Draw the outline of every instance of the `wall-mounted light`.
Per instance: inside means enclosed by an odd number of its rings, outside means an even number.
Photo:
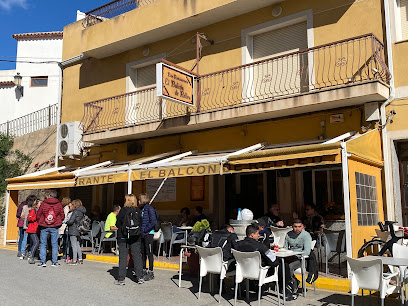
[[[17,91],[19,92],[21,97],[23,96],[23,86],[21,85],[22,81],[22,75],[21,77],[20,73],[17,73],[14,77],[14,83],[16,86]]]

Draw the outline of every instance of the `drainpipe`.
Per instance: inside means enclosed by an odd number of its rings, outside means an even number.
[[[54,167],[58,169],[59,155],[59,131],[61,119],[61,115],[62,97],[63,75],[63,67],[61,63],[58,63],[61,72],[60,73],[60,83],[58,87],[58,100],[56,124],[57,125],[56,142],[55,159],[54,163],[55,163]]]
[[[391,77],[390,82],[390,94],[387,100],[382,104],[380,108],[382,131],[383,152],[384,156],[384,166],[385,186],[386,192],[387,214],[387,220],[395,220],[395,211],[393,195],[393,189],[392,166],[390,150],[390,145],[387,133],[387,128],[386,123],[387,119],[386,112],[386,107],[394,100],[395,96],[395,88],[393,68],[392,43],[391,36],[391,28],[390,19],[389,4],[389,0],[384,0],[384,6],[385,26],[386,38],[387,58],[388,66],[390,73]]]

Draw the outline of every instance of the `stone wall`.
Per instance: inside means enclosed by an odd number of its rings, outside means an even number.
[[[56,133],[58,128],[54,125],[35,132],[31,133],[15,138],[12,150],[19,150],[25,154],[32,158],[32,162],[27,172],[27,173],[31,173],[35,171],[47,169],[55,166]],[[43,190],[27,190],[25,191],[19,191],[19,202],[25,199],[29,194],[34,194],[40,197],[43,197]],[[5,202],[5,197],[0,194],[0,204]]]

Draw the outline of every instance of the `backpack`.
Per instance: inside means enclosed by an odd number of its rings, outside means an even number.
[[[158,214],[157,210],[155,210],[156,218],[156,223],[154,227],[154,231],[157,232],[161,229],[161,221],[159,213]]]
[[[123,223],[122,227],[122,231],[126,239],[127,238],[128,239],[132,237],[139,236],[141,232],[140,221],[140,210],[137,209],[132,207],[126,212]]]
[[[197,245],[201,246],[204,245],[208,246],[211,236],[211,232],[206,229],[204,229],[199,232],[190,232],[190,233],[187,239],[187,245]]]
[[[81,234],[85,234],[90,230],[92,221],[91,220],[87,215],[84,215],[82,219],[80,221],[78,225],[78,229],[80,233]]]
[[[49,225],[51,225],[55,223],[56,215],[53,207],[51,207],[48,212],[47,216],[45,218],[45,223]]]

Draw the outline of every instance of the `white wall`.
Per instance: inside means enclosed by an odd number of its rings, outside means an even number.
[[[17,40],[17,57],[16,70],[7,78],[5,71],[0,71],[0,75],[4,75],[2,81],[13,81],[13,76],[18,72],[22,77],[22,85],[24,89],[23,97],[19,97],[16,93],[15,87],[6,87],[0,88],[0,101],[1,105],[0,118],[0,124],[18,118],[54,104],[58,104],[58,99],[59,89],[61,85],[61,70],[56,62],[61,62],[62,56],[62,38],[36,38],[34,39]],[[31,78],[36,76],[48,76],[48,87],[31,87]],[[38,62],[54,61],[56,63],[38,63]],[[20,61],[37,62],[36,64],[30,63],[24,63]]]

